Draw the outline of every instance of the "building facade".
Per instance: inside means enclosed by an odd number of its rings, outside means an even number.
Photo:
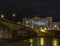
[[[23,18],[23,23],[24,25],[32,28],[36,28],[36,27],[40,29],[43,28],[41,29],[50,30],[60,30],[60,22],[53,22],[52,19],[54,18],[50,17],[46,17],[42,18],[38,17],[33,17],[35,18]]]
[[[0,38],[11,39],[12,37],[12,31],[11,33],[10,28],[0,23]]]

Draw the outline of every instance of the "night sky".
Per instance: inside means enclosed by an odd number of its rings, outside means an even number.
[[[16,14],[15,20],[17,20],[15,21],[20,20],[21,22],[22,18],[26,17],[31,18],[35,16],[44,17],[48,16],[52,16],[54,19],[54,21],[60,21],[60,1],[58,0],[48,0],[50,1],[46,0],[0,0],[0,14],[4,14],[6,19],[11,19],[11,21],[13,17],[12,16],[13,13],[17,13]]]

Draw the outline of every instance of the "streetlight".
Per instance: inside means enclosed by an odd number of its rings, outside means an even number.
[[[57,25],[54,25],[54,27],[57,27]]]
[[[28,21],[25,22],[28,24]]]
[[[13,21],[15,21],[15,16],[16,16],[14,12],[12,16],[13,16]]]
[[[4,16],[5,15],[1,14],[1,18],[4,18]]]
[[[12,16],[15,17],[16,16],[14,12]]]
[[[46,32],[46,30],[41,28],[40,29],[41,32]]]
[[[39,31],[44,32],[46,31],[43,29]]]

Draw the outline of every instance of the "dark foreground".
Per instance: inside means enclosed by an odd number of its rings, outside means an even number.
[[[21,38],[17,40],[12,40],[0,39],[0,46],[60,46],[60,38],[48,37],[35,37],[33,38]]]

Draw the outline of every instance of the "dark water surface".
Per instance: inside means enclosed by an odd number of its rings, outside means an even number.
[[[2,45],[4,46],[60,46],[60,38],[56,38],[46,37],[34,37],[36,38],[25,39],[13,42],[5,44]]]

